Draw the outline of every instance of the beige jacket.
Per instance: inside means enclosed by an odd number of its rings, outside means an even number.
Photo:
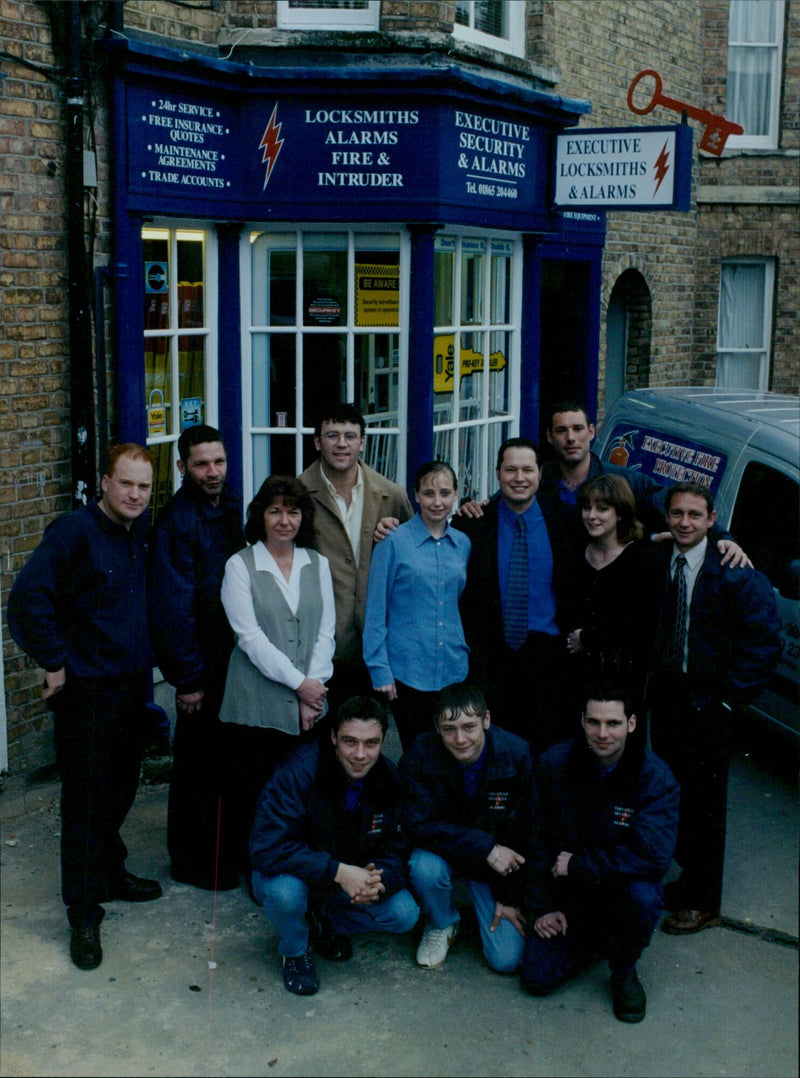
[[[299,476],[315,504],[314,525],[318,550],[330,563],[336,609],[336,643],[335,660],[360,660],[363,625],[374,529],[382,517],[393,516],[404,522],[414,515],[406,492],[398,485],[386,479],[361,461],[364,491],[359,564],[356,565],[351,545],[335,503],[326,486],[318,459]]]

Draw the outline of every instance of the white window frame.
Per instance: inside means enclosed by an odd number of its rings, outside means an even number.
[[[498,36],[484,32],[475,28],[475,0],[463,0],[468,4],[469,24],[465,25],[454,21],[453,36],[462,41],[498,51],[524,59],[526,46],[526,23],[525,19],[527,4],[517,0],[503,0],[504,8],[504,20],[507,26],[507,36]]]
[[[745,388],[766,391],[769,387],[769,376],[771,364],[772,319],[774,292],[775,260],[770,258],[736,257],[721,262],[717,336],[716,385],[723,388]],[[764,272],[762,327],[762,339],[760,343],[744,346],[729,346],[722,340],[723,322],[723,308],[725,301],[725,268],[743,265],[763,266]],[[747,358],[754,356],[759,357],[757,385],[743,385],[739,382],[731,379],[729,369],[738,357]]]
[[[728,40],[728,63],[727,80],[731,77],[730,50],[738,48],[763,48],[771,51],[770,79],[771,89],[770,113],[768,123],[769,128],[766,134],[750,134],[746,131],[741,135],[729,135],[726,145],[726,150],[758,149],[773,149],[778,148],[780,116],[782,60],[785,18],[784,0],[732,0],[730,8]],[[755,3],[759,4],[772,3],[775,10],[775,40],[770,42],[744,42],[733,39],[730,24],[733,18],[733,2],[738,3]],[[737,122],[742,122],[728,111],[727,118]]]
[[[201,422],[213,426],[218,426],[218,243],[216,230],[209,227],[208,221],[197,222],[152,220],[142,227],[142,234],[168,232],[170,276],[168,283],[169,320],[166,328],[143,330],[144,339],[167,338],[170,358],[170,386],[171,404],[167,413],[167,434],[146,438],[147,446],[167,444],[173,445],[172,462],[172,487],[173,493],[181,486],[182,478],[177,466],[177,442],[180,435],[180,390],[179,345],[183,337],[204,337],[204,413]],[[204,251],[203,280],[204,323],[202,327],[183,328],[178,326],[177,243],[184,234],[202,234]]]
[[[324,30],[361,31],[378,30],[380,22],[380,0],[369,0],[365,8],[342,8],[310,7],[304,8],[290,7],[288,0],[277,0],[277,25],[279,29]]]
[[[472,481],[480,497],[487,497],[496,490],[495,462],[487,452],[487,441],[491,427],[507,426],[507,437],[517,436],[519,429],[521,378],[522,256],[522,243],[518,235],[501,232],[478,232],[449,228],[437,238],[437,242],[455,241],[453,291],[456,320],[453,324],[434,326],[434,336],[453,335],[456,356],[460,355],[462,335],[483,335],[487,345],[493,333],[508,332],[510,340],[508,367],[508,404],[505,413],[491,414],[490,364],[486,355],[481,375],[482,385],[480,396],[481,416],[471,419],[460,419],[461,380],[458,362],[454,360],[454,369],[460,375],[455,378],[452,408],[457,418],[441,422],[437,422],[437,410],[451,409],[449,402],[438,409],[434,398],[434,455],[442,454],[456,470],[461,492],[464,493],[465,483],[462,471],[461,432],[475,430],[482,432],[483,441],[477,474]],[[462,250],[464,243],[475,239],[485,244],[481,306],[483,317],[480,322],[463,322],[461,317],[462,295]],[[491,263],[493,242],[512,245],[512,270],[509,304],[510,322],[492,322]],[[455,453],[445,452],[441,445],[451,437],[455,442]]]
[[[282,437],[294,436],[295,475],[303,470],[303,438],[314,433],[313,417],[303,416],[303,425],[282,427],[254,425],[252,412],[253,392],[253,357],[254,339],[261,335],[291,334],[295,339],[296,384],[295,389],[296,415],[303,398],[303,336],[310,334],[338,334],[346,337],[347,359],[347,400],[355,400],[354,370],[356,337],[376,333],[376,326],[355,327],[355,254],[361,240],[372,235],[397,234],[399,243],[400,304],[397,327],[380,327],[380,331],[398,336],[397,393],[397,423],[392,426],[371,428],[371,416],[366,415],[365,447],[361,458],[370,463],[370,437],[389,435],[396,439],[396,473],[385,477],[405,486],[408,427],[407,413],[410,240],[406,228],[388,223],[368,226],[308,224],[298,229],[256,223],[244,231],[240,251],[241,289],[243,493],[246,504],[255,494],[254,470],[255,466],[254,438],[265,435]],[[348,321],[345,325],[316,327],[303,321],[303,234],[319,235],[326,232],[336,234],[346,233],[348,238]],[[296,324],[283,326],[255,324],[253,320],[253,290],[254,284],[252,242],[264,233],[284,237],[296,247]]]

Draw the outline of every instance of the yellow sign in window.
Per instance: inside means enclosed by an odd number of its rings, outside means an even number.
[[[356,303],[355,322],[356,326],[395,327],[399,325],[399,265],[361,264],[355,263],[355,283]]]
[[[451,334],[434,336],[434,393],[452,392],[455,366],[454,358],[455,350],[455,337]],[[459,377],[461,378],[484,370],[484,355],[471,348],[462,347],[460,351]],[[490,354],[489,361],[490,371],[499,371],[505,368],[506,360],[502,352],[498,350]]]

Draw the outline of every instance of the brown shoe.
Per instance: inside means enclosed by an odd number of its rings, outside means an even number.
[[[666,918],[662,925],[662,929],[666,934],[681,935],[695,933],[704,929],[720,925],[721,919],[719,912],[711,912],[696,910],[682,909]]]

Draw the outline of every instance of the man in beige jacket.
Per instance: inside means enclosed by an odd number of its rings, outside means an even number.
[[[384,528],[391,528],[413,517],[413,511],[406,493],[400,486],[386,479],[359,459],[364,446],[365,419],[353,404],[339,403],[323,409],[315,427],[315,445],[321,456],[299,476],[315,504],[314,525],[317,549],[328,559],[332,573],[336,611],[336,646],[333,676],[329,685],[329,710],[336,710],[337,705],[351,696],[371,692],[370,680],[362,659],[362,636],[367,588],[375,528],[382,522]]]

